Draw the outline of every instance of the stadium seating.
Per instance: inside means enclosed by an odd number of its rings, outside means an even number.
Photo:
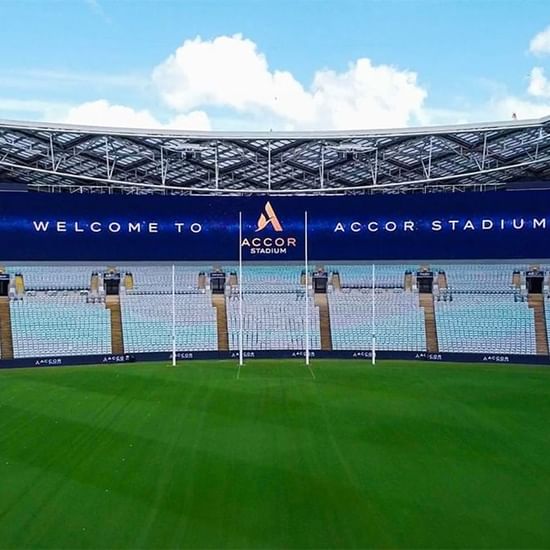
[[[124,265],[118,267],[121,273],[130,272],[133,276],[133,292],[171,293],[172,289],[172,268],[170,265],[162,266],[150,266]],[[175,275],[175,285],[176,291],[188,291],[197,290],[198,286],[198,278],[199,272],[204,271],[209,272],[210,268],[202,266],[176,266]]]
[[[120,293],[120,326],[116,314],[111,328],[111,312],[93,290],[88,291],[92,271],[104,271],[106,267],[80,266],[14,266],[6,268],[10,273],[23,273],[26,292],[12,296],[10,307],[14,357],[111,353],[113,346],[128,353],[170,351],[172,347],[172,266],[124,265],[117,268],[123,273],[133,273],[133,287]],[[435,329],[431,319],[431,295],[429,301],[430,315],[426,321],[414,284],[404,291],[405,271],[418,271],[418,265],[376,265],[375,321],[376,347],[382,350],[422,351],[427,349],[427,329],[431,348],[444,352],[467,352],[517,354],[533,354],[537,351],[536,336],[544,333],[544,323],[539,322],[540,328],[535,327],[534,310],[529,308],[524,289],[512,285],[513,270],[526,271],[527,265],[491,264],[433,264],[429,269],[446,271],[447,288],[434,290]],[[248,265],[243,268],[243,343],[246,350],[304,350],[305,292],[303,271],[300,265]],[[216,305],[223,313],[218,315],[206,280],[199,279],[199,272],[211,272],[211,266],[186,266],[176,268],[176,346],[179,351],[217,350],[224,349],[237,350],[239,342],[239,286],[229,276],[225,296],[216,297]],[[318,307],[309,287],[310,349],[321,349],[321,310],[323,317],[323,341],[331,344],[334,350],[370,349],[372,336],[371,265],[326,265],[326,271],[340,273],[341,288],[327,287],[327,300]],[[550,338],[550,295],[545,298],[546,328]],[[221,269],[229,274],[234,268],[227,267]]]
[[[305,350],[305,324],[306,312],[305,294],[303,290],[292,293],[243,293],[243,349],[248,350]],[[227,298],[227,310],[229,345],[231,351],[239,348],[239,330],[240,326],[239,307],[239,294],[233,294]],[[320,349],[320,338],[319,311],[310,297],[309,307],[310,349]]]
[[[505,353],[514,354],[534,354],[536,350],[534,316],[533,312],[525,301],[515,301],[513,295],[475,294],[454,294],[452,301],[435,301],[435,308],[439,350],[445,352]]]
[[[377,290],[375,294],[375,321],[376,343],[377,349],[388,350],[399,350],[422,351],[426,349],[426,342],[424,312],[419,305],[417,293],[398,290]],[[353,290],[345,291],[329,293],[329,305],[333,350],[359,350],[370,349],[372,340],[372,295],[370,291]]]
[[[147,352],[172,351],[172,296],[164,294],[128,294],[121,296],[121,310],[124,339],[124,347],[126,352]],[[211,297],[208,292],[202,293],[176,294],[176,347],[178,351],[217,350],[217,330],[215,309],[211,306]]]
[[[101,271],[104,269],[93,266],[55,265],[53,266],[8,266],[6,270],[10,273],[23,273],[25,286],[26,290],[48,291],[49,290],[78,290],[89,289],[92,271]]]
[[[348,264],[346,265],[329,265],[326,269],[330,272],[338,272],[340,276],[340,283],[342,287],[359,288],[372,286],[372,264]],[[403,288],[404,284],[404,275],[407,270],[417,271],[417,266],[394,264],[375,264],[375,283],[377,288]]]
[[[300,280],[302,272],[302,267],[292,266],[282,266],[272,265],[270,266],[245,266],[243,269],[243,279],[242,283],[246,289],[246,293],[259,293],[263,292],[272,293],[296,292],[301,289]]]
[[[525,266],[519,267],[514,265],[504,264],[437,264],[434,268],[436,271],[440,270],[445,271],[447,280],[448,288],[455,292],[480,293],[494,292],[503,293],[512,292],[512,274],[514,270],[525,270]]]
[[[111,353],[110,312],[101,304],[87,303],[85,297],[75,293],[52,293],[38,293],[10,303],[10,308],[14,357],[78,355]]]

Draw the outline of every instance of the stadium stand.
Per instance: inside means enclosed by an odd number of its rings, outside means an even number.
[[[510,354],[536,354],[534,314],[526,301],[517,301],[512,294],[479,294],[454,294],[452,301],[435,301],[435,308],[439,350],[449,352],[509,353]]]
[[[399,289],[392,290],[376,290],[375,297],[376,342],[377,349],[388,350],[399,350],[422,351],[426,349],[426,341],[424,312],[419,303],[418,294],[414,292],[405,292]],[[346,291],[334,292],[329,294],[329,302],[333,350],[355,349],[370,349],[372,330],[371,320],[372,300],[371,292],[367,289]]]
[[[445,352],[458,352],[534,354],[538,351],[534,311],[527,300],[527,295],[522,277],[526,267],[507,264],[446,264],[436,266],[446,274],[447,288],[440,289],[435,304],[435,313],[439,350]]]
[[[13,359],[13,343],[12,328],[10,306],[10,301],[8,297],[2,296],[0,299],[0,358],[5,359]]]
[[[302,272],[302,268],[297,266],[246,266],[243,270],[243,349],[248,350],[305,350],[305,277]],[[226,301],[229,350],[237,350],[239,345],[239,329],[240,325],[239,308],[238,280],[233,278]],[[310,335],[309,341],[310,349],[320,349],[321,345],[319,312],[310,289],[309,303]]]
[[[170,265],[164,266],[155,266],[123,265],[118,268],[121,273],[131,273],[133,281],[132,290],[137,292],[170,293],[172,286],[172,268]],[[175,285],[176,291],[190,291],[198,289],[198,280],[199,272],[209,271],[209,268],[204,266],[176,266],[175,273]]]
[[[24,299],[11,301],[10,308],[14,357],[101,354],[111,353],[110,312],[101,304],[93,304],[86,301],[86,297],[76,293],[51,291],[46,293],[27,294]]]
[[[14,266],[5,268],[12,274],[9,299],[5,296],[0,313],[0,354],[2,358],[18,357],[170,351],[172,347],[172,266],[135,265],[119,266],[122,277],[120,296],[105,296],[102,275],[106,267],[84,266]],[[433,294],[420,294],[416,288],[416,274],[420,265],[376,265],[375,326],[377,349],[401,351],[458,352],[548,355],[550,292],[545,284],[545,298],[540,294],[526,294],[526,265],[500,264],[439,264],[427,267],[434,272]],[[304,350],[305,274],[300,266],[260,266],[243,268],[243,341],[245,350]],[[233,267],[218,267],[227,274],[225,294],[212,294],[208,276],[213,266],[177,266],[176,271],[176,348],[180,351],[237,350],[239,342],[239,296],[238,277]],[[327,265],[330,274],[327,294],[314,294],[308,278],[310,330],[310,350],[363,350],[371,348],[371,265]]]
[[[52,290],[81,290],[90,288],[90,277],[92,272],[102,269],[94,266],[74,266],[60,265],[58,266],[12,266],[8,267],[8,272],[15,274],[22,273],[25,287],[25,290],[47,291]]]
[[[167,351],[172,350],[172,296],[165,294],[148,294],[131,293],[121,296],[121,311],[125,353]],[[176,346],[178,351],[217,350],[217,335],[216,312],[211,303],[210,293],[200,293],[176,294]]]
[[[372,287],[372,270],[370,264],[364,265],[352,265],[330,265],[326,267],[330,272],[339,274],[340,284],[341,287],[357,288]],[[404,280],[405,272],[412,269],[410,265],[388,264],[390,265],[376,265],[375,282],[377,288],[404,288]]]
[[[445,271],[448,288],[454,292],[483,293],[493,292],[498,293],[511,292],[514,290],[513,285],[513,272],[516,270],[525,270],[525,266],[521,267],[508,264],[437,264],[435,267],[436,271]]]
[[[243,349],[248,350],[305,350],[304,334],[305,330],[305,293],[302,291],[293,293],[243,293]],[[229,337],[229,346],[231,350],[237,350],[239,346],[239,329],[240,325],[239,308],[239,295],[235,293],[227,298],[227,313]],[[310,323],[310,349],[320,349],[320,334],[319,311],[310,297],[309,315]]]
[[[294,292],[304,288],[301,284],[302,268],[295,266],[288,266],[273,265],[269,266],[247,266],[243,268],[243,279],[242,283],[246,289],[246,293],[277,293]]]
[[[376,330],[379,348],[471,351],[484,333],[491,352],[531,350],[534,331],[536,353],[548,356],[548,299],[526,288],[526,265],[495,263],[435,263],[427,267],[435,276],[428,291],[419,293],[417,271],[424,266],[400,258],[391,245],[383,253],[358,247],[383,246],[407,232],[407,257],[454,257],[482,257],[482,253],[468,255],[484,229],[481,217],[493,213],[490,223],[506,251],[506,223],[519,231],[511,216],[522,217],[521,225],[546,228],[536,211],[499,207],[520,200],[517,191],[540,190],[541,202],[547,193],[550,159],[538,155],[550,142],[550,118],[417,129],[326,133],[233,132],[229,135],[159,132],[0,121],[0,149],[5,158],[3,190],[94,193],[97,187],[117,195],[194,195],[196,191],[218,197],[224,194],[246,198],[259,192],[263,198],[245,214],[244,233],[272,236],[281,229],[287,239],[301,236],[302,224],[295,225],[302,195],[326,196],[328,212],[333,196],[357,192],[357,212],[341,228],[349,236],[357,231],[357,247],[348,258],[391,257],[397,262],[376,266]],[[328,272],[328,294],[312,293],[301,266],[275,265],[286,256],[257,256],[271,265],[245,266],[242,281],[237,281],[235,266],[179,265],[176,271],[178,349],[235,349],[237,282],[243,283],[248,347],[303,349],[304,293],[309,291],[312,347],[318,347],[319,331],[323,350],[371,346],[370,307],[371,264],[346,263],[345,249],[353,244],[344,234],[325,250],[347,243],[324,258],[342,258],[322,267]],[[11,247],[15,264],[6,268],[11,277],[5,303],[0,308],[0,349],[2,357],[41,352],[47,343],[31,346],[35,320],[27,316],[43,293],[53,292],[48,320],[62,306],[54,303],[65,292],[83,293],[78,304],[87,319],[92,311],[101,311],[109,322],[111,351],[170,349],[172,267],[128,260],[114,268],[120,276],[120,289],[103,283],[106,266],[86,265],[26,265],[46,256],[69,258],[115,256],[104,248],[101,236],[87,241],[91,226],[85,229],[81,242],[96,242],[98,249],[90,257],[66,240],[67,254],[39,246],[58,233],[82,233],[77,217],[56,229],[44,210],[50,229],[34,227],[41,235],[35,257],[22,246]],[[447,232],[450,196],[446,198],[426,192],[435,190],[447,192],[463,191],[462,200],[489,204],[491,208],[474,216],[475,232],[463,232],[469,209],[458,208],[456,233]],[[120,205],[121,236],[133,216],[141,231],[156,199],[144,196],[142,206]],[[131,241],[121,257],[166,258],[146,243],[164,242],[161,234],[157,240]],[[211,229],[234,231],[238,212],[228,204],[228,212],[218,211]],[[441,217],[439,245],[415,230],[434,216]],[[218,267],[227,272],[226,288],[210,288],[209,273]],[[185,225],[177,258],[208,258],[209,250],[186,254]],[[98,210],[99,233],[111,234],[105,210]],[[393,194],[410,193],[414,198],[395,201],[395,208],[382,204]],[[238,256],[235,247],[212,255],[220,262]],[[326,251],[312,240],[309,250],[321,259]],[[285,206],[271,191],[297,197]],[[525,257],[523,240],[518,238],[519,248],[510,256]],[[459,234],[469,235],[455,250],[451,245]],[[543,265],[546,294],[550,295],[547,265]],[[416,219],[412,233],[401,222]],[[71,193],[45,199],[63,202]],[[496,257],[497,247],[488,247],[488,257]],[[321,223],[319,235],[332,226]],[[452,338],[464,333],[462,344]],[[28,195],[38,204],[39,195]],[[379,194],[389,195],[377,203]]]

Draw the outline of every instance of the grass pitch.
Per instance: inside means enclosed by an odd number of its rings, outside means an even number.
[[[234,362],[186,363],[173,368],[160,364],[14,370],[0,372],[0,547],[98,548],[207,547],[257,548],[384,547],[550,547],[550,369],[505,366],[463,366],[383,362],[375,368],[364,362],[314,361],[314,377],[301,363],[290,361],[252,361],[238,375]]]

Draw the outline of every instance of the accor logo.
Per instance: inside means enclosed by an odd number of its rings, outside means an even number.
[[[278,236],[270,236],[260,237],[258,236],[244,237],[241,244],[243,248],[248,248],[250,255],[278,255],[287,254],[289,247],[295,247],[297,239],[293,236],[276,235]],[[277,233],[284,232],[282,224],[273,207],[269,201],[267,201],[258,219],[255,233],[261,232],[270,226],[273,231]]]
[[[264,212],[261,213],[257,223],[257,227],[256,232],[264,230],[267,226],[271,224],[275,232],[282,232],[283,230],[282,226],[270,202],[267,201],[264,208]]]

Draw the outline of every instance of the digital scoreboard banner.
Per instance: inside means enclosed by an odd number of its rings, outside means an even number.
[[[502,192],[411,195],[286,197],[187,197],[84,195],[34,193],[3,193],[0,197],[0,219],[1,261],[114,261],[118,262],[145,261],[235,262],[239,254],[239,217],[242,213],[242,252],[244,261],[302,261],[304,257],[305,231],[305,211],[308,219],[308,250],[311,261],[340,261],[522,259],[550,257],[550,191],[522,192]]]

